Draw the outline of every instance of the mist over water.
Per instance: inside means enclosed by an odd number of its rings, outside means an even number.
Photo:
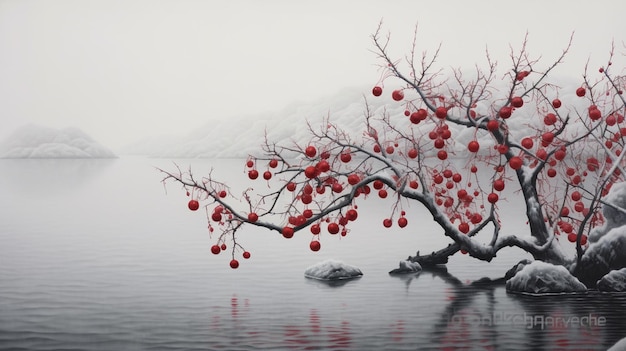
[[[229,254],[212,255],[209,249],[216,239],[209,236],[203,211],[189,212],[184,191],[172,183],[164,189],[161,175],[154,167],[174,169],[170,160],[125,157],[111,160],[0,160],[0,292],[0,349],[27,350],[74,349],[105,350],[256,350],[351,349],[433,350],[460,347],[472,349],[604,350],[626,334],[626,296],[607,295],[530,298],[506,294],[504,287],[481,289],[466,287],[465,283],[484,277],[499,278],[509,267],[525,256],[516,250],[504,250],[492,263],[478,262],[461,254],[453,256],[446,272],[424,272],[416,276],[391,277],[386,273],[414,251],[429,252],[448,244],[432,221],[417,205],[407,208],[408,228],[387,230],[381,224],[387,209],[383,200],[373,199],[359,203],[360,218],[351,225],[351,232],[345,237],[322,235],[322,250],[315,254],[308,249],[309,233],[304,230],[289,240],[263,229],[247,228],[240,233],[240,242],[253,255],[236,270],[228,268]],[[338,259],[361,268],[364,277],[335,286],[303,278],[305,268],[328,258]],[[176,160],[182,168],[191,163],[199,175],[215,167],[214,176],[229,179],[229,185],[240,191],[249,186],[241,160]],[[523,206],[511,200],[503,221],[518,218]],[[542,322],[549,317],[562,322],[550,325]],[[580,319],[596,321],[581,326]]]

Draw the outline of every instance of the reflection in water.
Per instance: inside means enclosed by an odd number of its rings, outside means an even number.
[[[41,196],[47,194],[57,194],[68,191],[76,191],[77,188],[89,183],[92,179],[101,175],[105,170],[119,160],[115,159],[0,159],[0,182],[1,186],[18,190],[22,193],[36,193]]]
[[[490,284],[474,285],[461,279],[469,277],[496,276],[521,259],[502,254],[499,263],[487,264],[454,256],[446,268],[390,278],[386,270],[407,250],[425,241],[423,234],[413,235],[407,231],[381,234],[372,229],[380,227],[379,216],[365,214],[380,209],[375,205],[361,207],[363,214],[348,237],[329,242],[322,253],[308,251],[309,235],[296,236],[288,241],[253,229],[243,234],[253,257],[236,271],[229,269],[224,257],[211,255],[203,214],[187,212],[185,195],[165,195],[152,160],[124,158],[113,160],[0,160],[0,285],[0,349],[46,350],[57,349],[94,350],[330,350],[477,350],[604,350],[626,334],[626,296],[600,294],[535,297],[508,295],[503,286]],[[322,256],[352,262],[364,271],[364,277],[334,285],[302,277],[305,269]],[[515,319],[525,315],[569,319],[568,327],[534,324],[530,327]],[[240,175],[242,189],[248,182],[239,161],[219,160],[235,183]],[[572,317],[605,317],[605,326],[574,327]],[[524,209],[511,209],[512,217]]]
[[[503,281],[497,280],[490,284],[484,279],[466,285],[450,274],[444,266],[418,273],[399,277],[404,280],[407,287],[418,278],[422,279],[429,275],[445,281],[448,286],[445,290],[447,304],[439,319],[433,326],[431,342],[441,350],[495,350],[516,348],[511,344],[518,344],[533,350],[604,350],[622,338],[626,327],[626,320],[623,315],[626,310],[626,294],[587,293],[583,294],[565,294],[542,296],[533,296],[517,294],[506,294],[505,298],[512,301],[515,308],[502,304],[503,298],[497,295],[504,290]]]

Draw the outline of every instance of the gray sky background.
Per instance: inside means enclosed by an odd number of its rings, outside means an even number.
[[[391,32],[392,56],[400,58],[410,48],[414,27],[419,24],[418,51],[433,51],[442,42],[439,66],[473,67],[476,62],[483,63],[486,46],[504,73],[510,45],[519,46],[528,30],[530,53],[548,59],[556,58],[574,31],[574,44],[562,73],[580,77],[585,63],[590,57],[593,70],[605,62],[613,39],[623,62],[624,55],[626,2],[620,0],[606,1],[483,1],[355,0],[351,1],[239,0],[226,1],[96,0],[0,0],[0,139],[23,124],[32,123],[58,128],[73,126],[81,128],[107,146],[115,148],[148,136],[186,133],[214,119],[280,110],[296,101],[305,102],[331,96],[344,88],[370,89],[380,77],[370,38],[382,18],[385,32]]]

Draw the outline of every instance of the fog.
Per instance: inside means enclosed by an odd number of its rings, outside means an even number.
[[[510,47],[518,48],[528,31],[530,53],[549,61],[557,57],[575,31],[571,52],[559,74],[581,78],[587,59],[592,70],[605,64],[614,39],[621,62],[626,51],[622,18],[626,5],[623,1],[561,1],[541,2],[486,1],[481,3],[461,1],[277,1],[131,1],[103,0],[0,1],[0,140],[26,123],[56,128],[77,127],[114,151],[144,138],[168,135],[185,135],[213,120],[252,119],[303,103],[330,104],[346,91],[365,93],[381,79],[370,37],[382,19],[384,34],[391,33],[390,55],[400,59],[410,50],[414,29],[418,24],[417,50],[433,52],[441,42],[442,47],[437,67],[471,67],[476,63],[484,63],[485,49],[499,64],[500,72],[505,73]]]

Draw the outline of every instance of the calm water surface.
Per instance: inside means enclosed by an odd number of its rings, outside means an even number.
[[[215,240],[208,235],[204,213],[187,211],[183,190],[172,184],[165,189],[154,166],[173,169],[171,161],[126,157],[114,160],[0,160],[0,349],[9,350],[387,350],[604,350],[626,335],[626,296],[600,294],[541,297],[525,297],[507,294],[502,286],[484,289],[469,288],[467,283],[485,276],[497,278],[525,255],[515,250],[505,251],[491,264],[479,262],[459,254],[452,259],[447,270],[393,278],[387,274],[399,261],[419,249],[426,253],[446,244],[439,231],[417,206],[407,207],[409,225],[406,229],[384,230],[380,221],[387,216],[385,200],[372,199],[359,205],[361,213],[347,237],[322,236],[322,251],[315,253],[308,251],[309,234],[302,233],[289,240],[265,230],[250,228],[242,231],[240,241],[253,255],[236,270],[228,268],[228,255],[213,256],[208,250]],[[363,269],[364,277],[336,286],[303,278],[305,268],[327,258],[339,259]],[[180,161],[181,166],[192,162],[198,173],[207,172],[213,163],[216,175],[228,178],[235,189],[247,187],[241,160]],[[511,202],[505,220],[520,220],[521,205]]]

